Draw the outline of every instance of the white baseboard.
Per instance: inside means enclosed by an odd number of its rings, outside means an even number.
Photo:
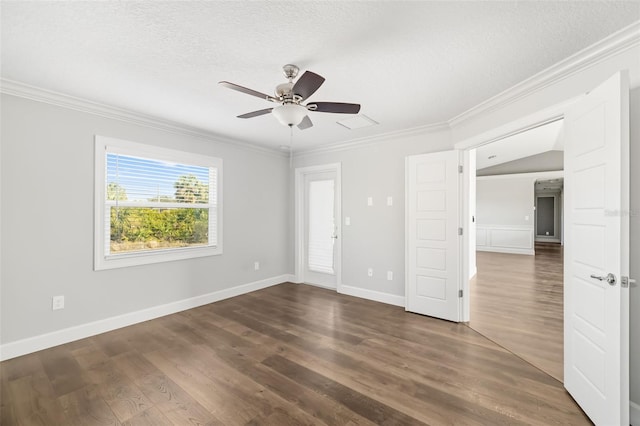
[[[478,251],[503,253],[512,254],[535,255],[535,249],[508,248],[500,247],[477,247],[476,250]]]
[[[6,360],[84,338],[156,318],[237,296],[285,282],[294,280],[294,275],[286,274],[221,290],[206,294],[161,305],[72,327],[0,345],[0,361]]]
[[[338,289],[338,293],[349,295],[392,305],[404,307],[405,305],[405,297],[362,288],[344,285],[341,285]]]
[[[630,424],[633,426],[640,426],[640,404],[635,403],[631,401],[630,402]]]

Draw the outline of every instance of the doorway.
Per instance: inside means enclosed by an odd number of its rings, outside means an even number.
[[[340,164],[329,164],[327,165],[299,168],[295,169],[296,237],[296,278],[299,282],[338,290],[341,282],[341,241],[339,237],[341,230],[340,222],[341,214],[341,191]]]
[[[559,120],[483,146],[475,150],[478,177],[469,198],[477,200],[471,209],[475,214],[476,245],[474,249],[476,273],[470,280],[470,327],[559,380],[563,380],[563,254],[559,239],[563,159],[562,124]]]
[[[535,241],[541,243],[545,242],[563,244],[563,202],[564,178],[557,178],[555,179],[540,179],[535,182],[535,215],[534,217]]]

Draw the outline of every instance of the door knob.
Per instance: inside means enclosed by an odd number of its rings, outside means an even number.
[[[611,285],[614,286],[616,283],[616,278],[614,274],[608,272],[607,276],[600,276],[593,274],[590,275],[591,278],[597,279],[600,281],[605,281]]]

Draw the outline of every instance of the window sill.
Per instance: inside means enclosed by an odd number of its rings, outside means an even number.
[[[195,247],[165,250],[160,250],[152,252],[146,252],[112,255],[106,257],[96,256],[94,260],[94,270],[96,271],[136,266],[195,258],[220,255],[222,254],[222,246],[215,247]]]

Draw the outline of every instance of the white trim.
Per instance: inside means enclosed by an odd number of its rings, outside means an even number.
[[[604,61],[613,56],[636,46],[640,44],[640,20],[628,26],[555,64],[493,97],[448,120],[448,124],[452,127],[457,126],[463,122],[488,112],[499,109],[559,82],[586,69]]]
[[[534,204],[535,208],[534,215],[534,242],[542,242],[561,243],[562,225],[562,221],[560,218],[561,188],[558,188],[557,191],[535,191],[534,198]],[[554,226],[554,235],[538,235],[538,212],[539,214],[538,203],[540,198],[553,198],[554,202],[554,210],[553,214]]]
[[[241,140],[228,137],[209,131],[181,123],[142,113],[131,110],[100,103],[54,91],[41,88],[17,81],[1,78],[0,83],[0,93],[45,103],[99,116],[138,125],[161,130],[176,134],[190,136],[231,145],[238,148],[242,148],[280,157],[286,157],[290,154],[275,148],[269,148],[251,144]]]
[[[635,403],[632,401],[630,401],[630,424],[633,426],[640,426],[640,404]]]
[[[485,252],[492,252],[509,254],[530,255],[535,255],[535,250],[533,249],[508,248],[502,247],[491,247],[479,246],[475,249],[478,251]]]
[[[223,251],[223,160],[217,157],[143,144],[99,135],[95,135],[94,182],[94,267],[95,271],[210,256],[221,255]],[[110,254],[108,246],[109,236],[109,204],[106,200],[105,190],[106,186],[106,153],[114,153],[137,156],[143,156],[151,159],[169,161],[216,169],[216,183],[215,188],[209,188],[211,200],[215,194],[216,203],[192,205],[186,208],[207,208],[210,212],[215,212],[215,230],[216,240],[203,246],[168,249],[117,254]],[[124,206],[131,205],[145,207],[152,207],[153,203],[131,203],[123,202]],[[163,207],[170,208],[173,204],[180,208],[185,208],[178,203],[166,203]],[[209,234],[211,239],[214,228],[210,223]]]
[[[446,131],[450,130],[449,124],[442,122],[421,126],[379,134],[321,146],[302,150],[297,150],[294,157],[299,158],[315,155],[321,153],[333,153],[365,146],[369,147],[374,144],[385,143],[392,139],[396,139],[427,135],[439,131]]]
[[[352,286],[342,285],[338,291],[339,293],[356,297],[379,302],[396,306],[405,307],[405,297],[397,295]]]
[[[490,224],[486,225],[476,224],[476,251],[480,251],[504,253],[518,254],[535,255],[534,244],[534,226],[498,225]],[[493,232],[498,231],[502,236],[503,244],[494,244]],[[526,242],[522,242],[523,235],[525,235]],[[484,239],[478,237],[484,234]],[[484,244],[480,243],[484,240]]]
[[[336,232],[338,236],[335,246],[336,254],[335,253],[336,262],[335,266],[336,284],[336,291],[339,293],[342,285],[342,220],[341,163],[332,163],[327,164],[296,168],[294,172],[294,177],[295,181],[294,186],[294,248],[295,282],[300,283],[305,283],[304,270],[304,216],[305,212],[304,201],[304,193],[305,189],[304,178],[306,174],[325,172],[335,172],[336,176],[335,192],[336,202]]]
[[[6,360],[41,350],[92,336],[120,328],[212,303],[258,290],[293,280],[293,275],[285,274],[201,295],[116,316],[76,326],[0,345],[0,361]]]
[[[478,176],[475,178],[479,181],[484,180],[514,179],[512,178],[531,178],[535,180],[540,178],[549,179],[560,178],[564,177],[564,170],[556,171],[534,172],[526,173],[508,174],[498,175]]]

